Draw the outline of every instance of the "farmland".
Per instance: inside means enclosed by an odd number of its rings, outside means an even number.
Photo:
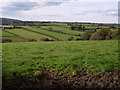
[[[80,35],[84,32],[75,31],[71,31],[70,28],[65,28],[57,26],[42,26],[39,28],[49,29],[50,27],[54,29],[52,30],[60,31],[64,33],[75,35]]]
[[[89,88],[93,87],[94,88],[105,87],[116,88],[120,87],[120,83],[118,81],[118,71],[120,71],[118,60],[118,52],[119,54],[118,45],[118,38],[117,25],[93,24],[88,23],[88,24],[73,23],[51,22],[43,22],[45,23],[39,22],[21,22],[14,25],[3,25],[2,34],[0,37],[2,40],[2,48],[3,76],[3,88],[34,88],[65,87],[78,88],[85,87]]]
[[[41,35],[37,33],[32,32],[24,30],[25,29],[7,29],[4,31],[7,31],[11,33],[13,33],[25,39],[36,39],[38,41],[42,40],[40,39],[42,38],[46,38],[53,39],[43,35]],[[27,34],[27,35],[26,36],[26,34]]]
[[[23,76],[21,77],[26,77],[31,78],[30,82],[34,82],[32,81],[36,78],[35,77],[39,79],[45,73],[44,70],[49,69],[49,70],[53,70],[54,72],[49,73],[54,76],[54,79],[56,75],[63,78],[66,76],[67,78],[71,77],[71,79],[75,77],[78,77],[82,72],[79,70],[84,69],[84,72],[88,73],[86,72],[92,73],[93,76],[97,76],[104,72],[110,71],[117,68],[119,66],[118,61],[118,51],[119,53],[117,46],[118,46],[118,42],[115,40],[109,40],[107,41],[73,41],[67,42],[69,41],[53,42],[31,42],[17,43],[13,44],[11,43],[7,43],[3,44],[3,77],[7,79],[5,81],[9,83],[12,81],[7,81],[11,78],[18,77]],[[114,73],[116,77],[117,74]],[[104,81],[100,83],[105,83]],[[116,88],[116,84],[114,84],[115,86]],[[13,84],[17,85],[14,83],[13,83]],[[102,43],[102,48],[101,46]],[[109,83],[111,82],[106,82]]]
[[[2,31],[2,36],[4,37],[8,37],[6,36],[10,37],[8,36],[14,36],[14,35],[4,31]]]
[[[26,29],[28,29],[32,31],[43,33],[54,37],[59,39],[60,40],[69,40],[67,39],[71,37],[71,35],[62,34],[54,32],[44,30],[36,28],[35,28],[28,26],[22,26]],[[79,37],[75,36],[72,37],[76,39],[76,38],[80,38]]]

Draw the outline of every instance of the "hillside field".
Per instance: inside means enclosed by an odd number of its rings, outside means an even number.
[[[35,80],[35,82],[39,81],[43,74],[44,77],[44,70],[49,70],[49,72],[51,72],[53,76],[57,78],[57,76],[64,78],[64,80],[67,80],[63,77],[71,77],[71,79],[80,76],[81,74],[80,70],[84,71],[85,75],[83,73],[83,77],[84,76],[91,74],[94,78],[94,76],[101,75],[102,73],[110,71],[119,67],[118,60],[118,51],[119,53],[118,46],[118,41],[116,40],[107,40],[103,41],[68,41],[48,42],[35,42],[7,43],[2,44],[3,48],[2,47],[3,61],[3,77],[5,80],[4,82],[8,83],[8,86],[10,82],[13,83],[14,86],[12,87],[16,87],[17,83],[12,82],[11,80],[15,79],[13,78],[18,78],[18,81],[16,82],[19,82],[20,78],[25,77],[28,79],[29,77],[30,82]],[[117,87],[116,85],[118,84],[114,83],[113,86],[113,87]],[[117,75],[116,72],[113,74]],[[108,83],[110,83],[109,80]],[[67,81],[66,84],[68,83]]]

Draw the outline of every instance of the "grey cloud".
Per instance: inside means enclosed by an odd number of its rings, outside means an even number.
[[[10,4],[6,7],[2,8],[3,9],[2,12],[3,10],[2,14],[5,15],[9,16],[7,15],[11,16],[9,15],[15,15],[19,13],[16,13],[22,10],[30,10],[39,5],[37,4],[39,3],[33,2],[11,2],[13,3],[8,3]]]
[[[47,3],[43,6],[48,6],[59,5],[63,3],[64,2],[45,2]]]

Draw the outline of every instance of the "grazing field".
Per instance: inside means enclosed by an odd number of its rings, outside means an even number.
[[[60,31],[68,34],[79,35],[83,34],[83,32],[70,30],[70,28],[65,28],[57,26],[42,26],[39,28],[49,29],[50,27],[54,29],[52,30]]]
[[[49,31],[48,30],[44,30],[33,27],[27,26],[21,26],[24,28],[28,29],[32,31],[38,32],[52,36],[61,40],[67,40],[71,37],[73,37],[75,39],[79,38],[81,36],[75,36],[63,34]]]
[[[112,69],[116,67],[118,67],[118,51],[119,53],[117,46],[118,46],[118,42],[114,40],[109,40],[111,41],[83,41],[59,42],[33,42],[17,43],[11,44],[13,43],[7,43],[3,44],[3,76],[9,78],[9,77],[13,77],[14,73],[19,76],[20,75],[26,74],[28,70],[37,68],[42,67],[49,67],[57,69],[63,69],[69,67],[74,68],[74,69],[78,67],[85,68],[89,70],[93,70],[107,71]]]
[[[17,36],[13,36],[9,37],[1,37],[0,39],[9,39],[13,41],[11,42],[22,42],[26,41],[26,40]]]
[[[68,88],[70,86],[73,87],[76,81],[76,83],[78,87],[90,87],[101,87],[112,87],[119,87],[119,83],[117,83],[118,77],[117,71],[119,66],[118,61],[118,53],[119,51],[117,47],[118,45],[118,41],[116,40],[107,40],[105,41],[72,41],[46,42],[36,42],[12,43],[5,43],[4,42],[2,51],[3,53],[3,78],[4,82],[3,83],[3,87],[30,87],[60,87],[64,87],[66,84]],[[110,78],[113,78],[114,83],[112,83]],[[102,83],[99,86],[98,83]],[[33,86],[33,83],[37,83],[35,84]],[[87,83],[87,86],[86,85],[86,84],[83,83]],[[107,79],[108,81],[105,80]],[[103,80],[101,81],[98,80]]]
[[[0,36],[0,40],[2,40],[2,65],[3,71],[2,69],[3,88],[52,88],[56,87],[71,88],[100,88],[107,88],[105,87],[114,88],[120,88],[120,82],[118,81],[118,77],[120,70],[118,59],[119,59],[118,54],[119,54],[118,45],[118,40],[119,34],[117,31],[116,25],[109,25],[99,24],[101,25],[93,24],[85,24],[81,25],[79,22],[77,27],[75,23],[58,23],[54,22],[50,23],[46,22],[20,22],[15,25],[11,29],[11,27],[4,26],[2,31],[2,35]],[[82,27],[85,26],[85,28]]]
[[[21,37],[25,39],[25,40],[30,39],[34,39],[38,41],[41,41],[41,38],[47,38],[51,40],[53,39],[51,38],[37,33],[32,32],[22,29],[7,29],[4,31],[6,31],[16,34],[16,35]]]
[[[3,31],[2,30],[2,36],[4,37],[6,37],[9,36],[7,37],[14,36],[13,34]]]

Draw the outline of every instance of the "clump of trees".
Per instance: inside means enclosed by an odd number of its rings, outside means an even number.
[[[91,31],[86,31],[82,34],[81,39],[82,40],[89,40],[92,34],[96,32],[93,30],[89,30]]]
[[[120,38],[120,31],[116,30],[117,31],[110,31],[106,37],[107,40],[112,40],[110,39],[117,40]]]
[[[91,35],[90,40],[106,40],[106,38],[110,30],[111,29],[105,28],[102,29],[96,32]]]
[[[96,31],[84,31],[86,32],[82,34],[81,39],[82,40],[118,40],[120,36],[120,31],[116,30],[117,31],[112,31],[108,28],[103,28],[103,29]]]
[[[86,30],[85,29],[85,27],[81,25],[74,25],[76,26],[71,26],[71,30],[82,31]]]

